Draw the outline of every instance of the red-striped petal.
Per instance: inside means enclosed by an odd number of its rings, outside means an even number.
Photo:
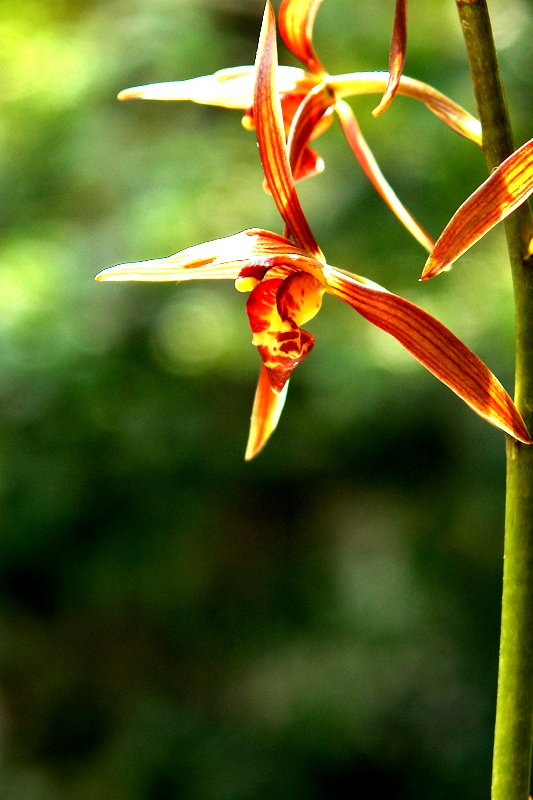
[[[104,270],[96,276],[96,281],[174,281],[214,279],[237,279],[244,268],[249,267],[254,270],[268,269],[289,262],[295,270],[299,268],[316,270],[315,262],[310,260],[306,252],[284,237],[262,229],[251,229],[235,235],[193,246],[167,258],[118,265]]]
[[[277,426],[284,405],[289,384],[286,382],[281,392],[274,391],[271,386],[266,368],[262,365],[253,405],[250,429],[245,455],[245,460],[251,460],[260,452]]]
[[[266,179],[274,200],[288,230],[297,244],[311,255],[323,261],[323,255],[309,227],[298,198],[288,159],[284,132],[281,106],[276,87],[276,76],[277,54],[275,24],[275,17],[271,5],[267,2],[261,30],[256,62],[256,77],[254,97],[254,118],[261,158]]]
[[[296,179],[303,177],[302,173],[309,172],[305,167],[305,160],[308,160],[309,154],[308,142],[322,134],[330,126],[332,119],[332,108],[335,102],[335,96],[326,84],[320,84],[311,91],[300,104],[292,122],[288,138],[287,146],[291,170]]]
[[[422,279],[431,278],[450,267],[453,262],[493,227],[511,213],[533,193],[533,139],[521,147],[505,160],[490,176],[461,206],[444,229],[424,267]]]
[[[363,136],[353,112],[349,105],[344,100],[340,100],[334,105],[347,140],[353,152],[367,176],[384,201],[406,228],[426,250],[431,251],[434,245],[433,240],[419,224],[401,202],[383,175],[374,157]]]
[[[350,305],[371,323],[391,335],[423,365],[462,399],[477,413],[485,419],[522,442],[530,444],[531,439],[519,412],[503,387],[481,360],[444,326],[429,314],[403,298],[388,292],[376,284],[350,276],[328,267],[326,274],[328,284],[326,290],[338,297]]]
[[[304,63],[309,71],[316,74],[325,74],[325,71],[315,53],[312,42],[313,29],[315,17],[322,0],[283,0],[280,8],[278,17],[280,33],[286,45],[297,58]]]
[[[376,117],[385,111],[389,106],[398,88],[402,74],[405,59],[407,42],[407,0],[397,0],[396,5],[389,61],[389,78],[385,92],[378,106],[374,109],[372,113]]]

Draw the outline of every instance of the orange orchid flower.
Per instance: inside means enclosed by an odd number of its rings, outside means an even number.
[[[288,138],[296,113],[313,115],[314,126],[304,126],[308,133],[307,141],[299,140],[289,153],[295,181],[315,175],[324,169],[323,159],[307,144],[322,134],[330,126],[335,109],[349,144],[367,176],[385,202],[402,223],[427,250],[431,252],[434,242],[403,205],[383,175],[364,138],[351,108],[343,98],[351,96],[376,93],[385,95],[375,111],[379,113],[387,107],[396,91],[421,101],[439,118],[457,132],[481,145],[481,127],[478,121],[456,103],[426,84],[401,75],[405,45],[405,20],[406,0],[398,0],[393,35],[390,72],[358,72],[334,76],[328,75],[314,51],[312,37],[315,17],[322,0],[283,0],[279,13],[280,32],[288,48],[305,66],[306,70],[278,65],[277,88],[280,93],[285,134]],[[221,70],[213,75],[182,81],[153,84],[126,89],[119,94],[119,99],[188,100],[200,103],[245,110],[243,125],[250,130],[254,127],[253,97],[254,67],[244,66]]]
[[[513,402],[489,369],[456,337],[439,322],[417,306],[367,280],[328,265],[311,231],[300,204],[291,171],[284,131],[281,104],[276,86],[277,58],[274,12],[267,1],[257,54],[254,108],[258,142],[265,175],[274,200],[286,226],[287,237],[257,228],[193,247],[167,258],[112,267],[99,274],[97,280],[178,281],[196,279],[235,279],[237,290],[250,292],[246,305],[253,341],[259,351],[263,363],[256,392],[245,459],[251,459],[260,451],[277,425],[283,406],[291,373],[313,348],[314,337],[301,327],[319,312],[324,291],[343,300],[369,321],[395,338],[422,364],[484,418],[524,443],[531,443],[528,432]]]

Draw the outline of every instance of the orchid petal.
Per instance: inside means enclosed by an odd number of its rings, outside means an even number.
[[[297,272],[287,277],[280,286],[276,299],[278,312],[282,319],[288,319],[301,326],[316,316],[321,307],[323,294],[325,288],[324,284],[311,274],[306,272]]]
[[[254,266],[265,270],[288,261],[294,268],[315,269],[313,260],[308,268],[309,258],[306,253],[284,237],[261,229],[251,229],[234,235],[188,248],[170,257],[141,262],[118,265],[104,270],[96,276],[96,281],[179,281],[201,279],[237,279],[245,266]]]
[[[276,205],[290,233],[298,245],[322,261],[323,256],[306,220],[298,198],[288,159],[284,133],[281,105],[276,86],[277,49],[276,44],[275,17],[271,5],[267,1],[261,30],[256,62],[256,76],[254,98],[254,118],[261,158],[266,179]]]
[[[278,291],[283,291],[284,280],[267,278],[260,283],[251,291],[246,304],[246,308],[252,332],[252,342],[257,347],[267,371],[269,381],[274,391],[281,391],[295,368],[311,351],[315,340],[313,336],[300,328],[296,322],[288,316],[281,318],[278,308]],[[310,276],[311,280],[316,280]]]
[[[324,83],[317,86],[307,95],[298,108],[291,125],[287,145],[291,170],[296,179],[303,177],[302,173],[306,174],[304,160],[308,160],[307,143],[322,133],[331,123],[332,116],[331,112],[335,101],[334,95],[327,85]]]
[[[427,251],[431,251],[434,246],[434,242],[403,205],[383,175],[375,159],[364,138],[351,108],[345,101],[341,100],[336,103],[335,107],[345,135],[351,148],[368,178],[387,205],[407,229]]]
[[[429,85],[417,80],[402,75],[397,89],[398,93],[414,98],[424,103],[430,111],[449,126],[453,130],[481,146],[482,142],[482,134],[480,122],[459,105]],[[385,92],[388,81],[389,72],[359,72],[328,77],[327,82],[338,98]]]
[[[169,101],[192,101],[198,103],[236,109],[246,109],[252,106],[255,70],[254,66],[244,66],[219,70],[212,75],[199,77],[186,80],[157,83],[134,87],[121,91],[118,96],[118,100],[140,99]],[[277,71],[278,90],[283,94],[296,91],[307,92],[316,84],[316,79],[300,68],[285,66],[278,66]]]
[[[407,40],[407,0],[397,0],[396,5],[389,61],[389,77],[385,92],[378,106],[374,109],[372,113],[374,117],[378,116],[388,108],[398,88],[404,65],[405,59]]]
[[[493,227],[510,214],[533,193],[533,138],[517,150],[503,162],[499,166],[481,186],[463,203],[445,228],[426,263],[422,275],[422,279],[434,277],[443,270],[449,268],[454,261]]]
[[[349,304],[372,324],[390,334],[424,366],[468,404],[480,416],[524,443],[531,444],[531,439],[520,415],[508,394],[487,367],[453,334],[432,316],[408,301],[369,281],[345,274],[333,268],[326,267],[327,291]]]
[[[278,16],[280,35],[289,49],[298,59],[303,62],[312,74],[325,74],[325,71],[316,55],[312,43],[313,28],[315,17],[322,0],[283,0]]]
[[[251,460],[260,452],[277,426],[285,401],[289,384],[287,380],[281,392],[274,391],[270,384],[265,366],[262,365],[253,405],[250,429],[245,455],[245,460]]]

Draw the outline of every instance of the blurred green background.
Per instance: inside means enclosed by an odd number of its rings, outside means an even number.
[[[262,0],[0,0],[0,800],[222,800],[374,798],[378,800],[488,798],[498,650],[504,486],[504,435],[480,420],[391,340],[330,296],[309,328],[318,339],[313,353],[295,373],[280,426],[263,454],[247,465],[242,459],[260,357],[251,344],[243,299],[230,284],[94,284],[94,274],[114,263],[165,256],[190,245],[256,226],[281,231],[279,216],[261,186],[262,175],[254,136],[241,128],[239,113],[189,104],[115,101],[117,92],[131,85],[191,77],[254,61]],[[418,284],[426,254],[376,198],[336,125],[316,143],[327,164],[325,174],[301,186],[302,201],[328,262],[374,279],[434,313],[486,361],[509,390],[513,382],[512,298],[502,230],[496,230],[436,281]],[[376,96],[351,102],[381,167],[404,202],[434,237],[486,173],[481,151],[446,128],[421,105],[402,96],[376,121],[370,115]],[[316,48],[330,72],[387,68],[393,0],[325,0],[316,22]],[[431,83],[474,111],[467,66],[453,0],[411,0],[407,74]],[[533,135],[533,5],[526,0],[496,0],[490,3],[518,145]],[[296,62],[280,47],[281,63]]]

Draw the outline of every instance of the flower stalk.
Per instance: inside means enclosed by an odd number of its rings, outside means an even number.
[[[527,800],[529,796],[533,734],[533,450],[507,437],[507,484],[501,636],[491,800]],[[490,173],[514,151],[512,131],[501,79],[486,0],[456,0],[468,55],[477,107],[483,133],[483,148]],[[516,363],[515,402],[530,430],[533,426],[533,265],[532,261],[533,219],[527,201],[504,221],[515,294]]]

